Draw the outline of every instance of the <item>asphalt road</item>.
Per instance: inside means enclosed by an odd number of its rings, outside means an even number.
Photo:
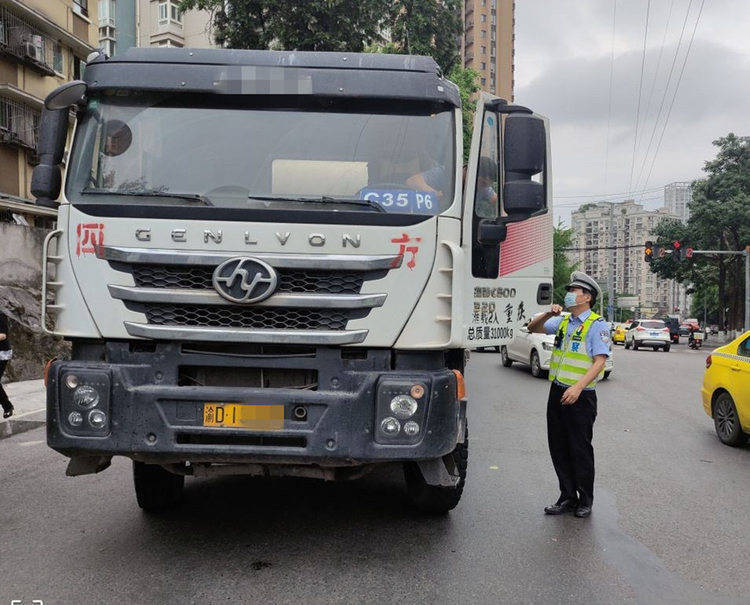
[[[701,406],[699,391],[706,352],[687,351],[681,344],[668,353],[617,349],[614,373],[599,388],[599,413],[595,428],[597,467],[596,499],[592,518],[544,517],[541,507],[557,498],[556,482],[546,448],[545,421],[546,381],[535,379],[523,367],[501,368],[497,353],[473,353],[468,374],[471,438],[468,482],[461,504],[446,518],[423,518],[404,508],[401,472],[390,468],[354,482],[337,484],[295,479],[188,479],[185,506],[169,517],[144,516],[134,501],[128,460],[118,459],[102,475],[65,478],[65,459],[45,446],[43,428],[0,441],[0,605],[15,599],[44,599],[44,603],[323,602],[425,601],[430,602],[745,602],[750,600],[749,545],[750,527],[750,448],[732,449],[719,443]]]

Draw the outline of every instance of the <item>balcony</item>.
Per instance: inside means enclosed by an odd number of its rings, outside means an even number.
[[[35,151],[37,143],[37,137],[40,112],[20,102],[4,97],[0,97],[0,144]]]
[[[32,25],[12,12],[7,7],[0,7],[0,53],[13,60],[24,64],[42,74],[51,76],[55,75],[54,64],[54,45],[53,41]]]

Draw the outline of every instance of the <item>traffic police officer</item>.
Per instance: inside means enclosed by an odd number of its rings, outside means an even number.
[[[610,334],[608,326],[602,317],[591,311],[599,291],[596,281],[585,273],[576,271],[571,274],[564,303],[570,315],[562,315],[562,307],[553,303],[549,312],[536,316],[528,326],[529,331],[556,335],[549,373],[551,384],[547,407],[547,424],[549,449],[560,487],[560,496],[556,503],[544,508],[545,514],[556,515],[572,512],[578,517],[589,517],[593,503],[594,455],[592,444],[593,426],[597,412],[596,383],[603,375],[606,358],[610,355]]]

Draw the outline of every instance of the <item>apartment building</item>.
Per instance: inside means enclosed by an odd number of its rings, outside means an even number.
[[[128,0],[137,3],[137,47],[156,46],[184,47],[199,48],[216,48],[211,27],[211,13],[207,11],[192,10],[184,13],[178,9],[179,0]],[[116,0],[119,3],[127,0]]]
[[[690,215],[688,203],[692,198],[692,184],[688,181],[682,182],[675,182],[668,184],[664,187],[664,205],[668,211],[678,217],[681,221],[686,222]]]
[[[575,251],[569,252],[570,261],[578,263],[578,267],[596,279],[603,289],[608,286],[610,278],[610,254],[614,257],[614,288],[617,295],[633,295],[638,296],[641,312],[647,315],[673,313],[679,305],[675,292],[680,290],[679,285],[659,277],[652,273],[644,259],[643,247],[646,240],[654,239],[653,230],[663,217],[676,217],[668,209],[648,210],[631,199],[623,202],[602,202],[585,204],[571,214]],[[605,249],[610,245],[611,225],[614,225],[614,250]]]
[[[97,40],[97,25],[93,22],[91,12],[97,13],[96,0],[0,0],[0,220],[40,226],[49,226],[56,211],[35,206],[30,191],[31,173],[37,161],[35,152],[38,132],[38,126],[44,99],[48,93],[64,82],[81,77],[88,55],[96,49],[91,42]]]
[[[464,67],[476,70],[479,74],[481,89],[487,92],[510,101],[514,98],[514,52],[515,0],[464,0],[463,10],[464,32],[461,41],[461,57]]]

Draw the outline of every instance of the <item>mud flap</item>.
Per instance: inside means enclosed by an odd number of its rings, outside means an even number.
[[[424,480],[426,484],[434,486],[449,487],[456,487],[461,479],[457,468],[452,464],[452,460],[446,460],[452,458],[449,456],[437,459],[421,461],[417,463]],[[454,468],[450,469],[446,465],[446,463]]]
[[[72,456],[66,469],[66,476],[79,476],[87,474],[94,474],[102,471],[109,467],[111,463],[111,456]]]

